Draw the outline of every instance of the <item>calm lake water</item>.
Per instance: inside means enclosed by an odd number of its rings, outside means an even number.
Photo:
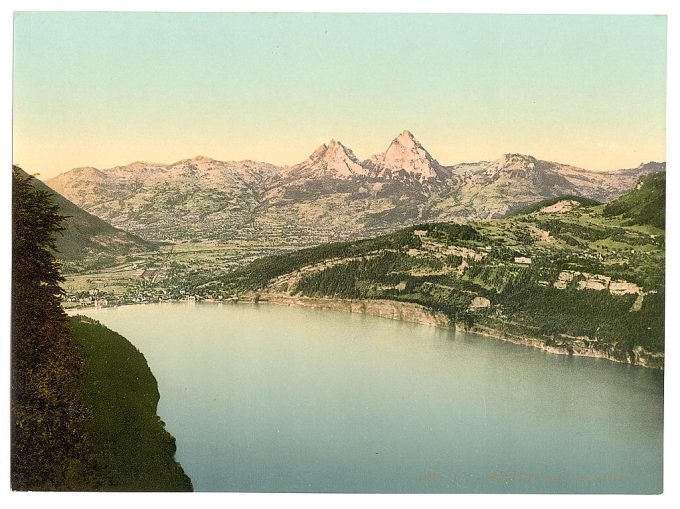
[[[594,359],[559,356],[474,335],[374,317],[323,310],[262,305],[248,305],[172,303],[81,311],[128,338],[145,356],[158,382],[161,396],[158,412],[177,441],[177,457],[198,491],[335,492],[507,492],[657,493],[661,490],[662,467],[663,373]]]

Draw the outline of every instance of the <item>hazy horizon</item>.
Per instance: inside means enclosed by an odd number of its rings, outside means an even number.
[[[238,159],[224,159],[213,157],[209,154],[195,154],[175,160],[144,160],[140,159],[132,161],[126,161],[118,162],[114,164],[97,166],[95,165],[85,165],[69,167],[62,170],[50,171],[48,175],[38,169],[27,168],[21,164],[21,162],[15,160],[13,164],[18,166],[28,173],[32,174],[44,179],[49,179],[63,174],[75,169],[87,167],[92,167],[96,169],[104,170],[116,167],[123,167],[133,165],[137,163],[152,164],[157,164],[160,166],[169,166],[182,161],[200,158],[205,158],[225,162],[231,162],[252,161],[260,163],[266,163],[282,167],[288,167],[303,162],[311,156],[312,150],[308,154],[292,164],[278,164],[265,160],[255,160],[252,158]],[[624,169],[631,169],[648,163],[661,162],[666,162],[665,159],[653,160],[645,160],[626,166],[602,169],[583,168],[581,169],[604,173]],[[424,148],[441,164],[445,166],[454,166],[458,164],[475,163],[482,161],[493,161],[508,153],[498,154],[495,156],[472,161],[453,161],[449,162],[440,160],[425,146]],[[353,151],[360,161],[366,160],[379,153],[363,156]],[[547,160],[534,154],[520,154],[527,156],[532,156],[539,160]],[[353,148],[342,140],[335,140],[340,142],[349,149]],[[550,161],[563,164],[572,164],[568,161]],[[330,139],[323,143],[327,145]]]
[[[629,169],[647,161],[665,161],[666,23],[665,16],[575,15],[120,13],[22,13],[15,13],[14,112],[13,162],[48,179],[77,166],[106,168],[142,160],[166,164],[199,155],[227,161],[251,159],[284,166],[304,161],[318,145],[338,138],[362,160],[385,150],[392,139],[405,129],[410,130],[442,165],[494,159],[505,153],[519,153],[593,170]]]

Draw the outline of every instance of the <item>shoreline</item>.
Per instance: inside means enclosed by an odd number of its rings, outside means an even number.
[[[459,323],[454,323],[443,313],[429,309],[421,304],[384,299],[349,299],[318,297],[304,297],[275,293],[251,293],[236,301],[203,299],[199,300],[185,299],[143,303],[129,303],[103,307],[89,306],[66,308],[65,312],[70,315],[81,310],[102,309],[149,304],[192,302],[226,304],[270,304],[284,306],[304,307],[362,314],[407,322],[444,328],[455,331],[460,330],[500,341],[537,349],[553,354],[602,359],[619,363],[664,371],[664,362],[658,360],[658,355],[644,351],[638,346],[634,352],[635,358],[628,356],[624,359],[615,356],[610,352],[576,345],[569,348],[563,345],[549,345],[540,338],[511,334],[486,325],[477,324],[467,329]]]
[[[138,492],[161,491],[174,492],[193,491],[192,481],[176,458],[176,439],[166,427],[158,413],[158,404],[160,397],[158,382],[144,354],[126,338],[87,315],[70,316],[70,324],[85,367],[81,388],[85,405],[89,412],[88,428],[92,434],[94,451],[98,460],[106,469],[101,475],[106,484],[102,491],[121,491]],[[141,470],[145,476],[137,475]]]
[[[265,293],[260,295],[258,303],[327,309],[353,313],[359,313],[426,325],[434,326],[476,334],[500,341],[537,349],[553,354],[603,359],[622,364],[633,365],[647,368],[664,370],[663,362],[659,366],[654,362],[657,356],[637,348],[635,358],[621,359],[608,352],[580,346],[571,347],[571,351],[564,345],[549,345],[543,340],[539,338],[515,335],[484,325],[477,324],[467,329],[460,323],[454,323],[441,312],[434,311],[420,304],[382,299],[352,299],[297,297],[281,294]]]

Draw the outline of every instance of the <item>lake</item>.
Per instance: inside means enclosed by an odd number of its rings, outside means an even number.
[[[160,386],[159,414],[177,440],[177,457],[198,491],[324,492],[657,493],[662,487],[663,372],[615,363],[606,360],[561,356],[476,335],[358,314],[260,304],[166,303],[80,311],[128,338],[145,356]]]

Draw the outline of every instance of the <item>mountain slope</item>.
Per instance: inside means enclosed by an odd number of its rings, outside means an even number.
[[[404,131],[392,141],[387,150],[382,154],[374,156],[365,162],[374,177],[391,179],[412,180],[419,182],[430,180],[435,181],[446,179],[451,176],[451,170],[439,164],[419,142],[410,131]]]
[[[201,156],[167,165],[139,162],[100,171],[94,175],[90,169],[76,169],[49,180],[48,184],[82,208],[116,226],[148,239],[159,240],[173,240],[201,238],[219,238],[239,229],[252,220],[252,215],[260,203],[259,194],[266,189],[266,180],[277,167],[252,161],[232,162],[217,161]]]
[[[664,230],[627,227],[625,219],[605,217],[602,206],[540,212],[466,224],[446,223],[421,224],[384,236],[359,241],[335,243],[259,260],[220,279],[202,285],[207,293],[246,300],[269,300],[283,303],[333,307],[338,300],[348,303],[346,309],[376,309],[388,301],[418,305],[456,326],[559,353],[604,357],[623,362],[659,367],[663,366],[664,332]],[[384,304],[387,316],[397,309]],[[372,307],[356,301],[377,301]]]
[[[604,215],[608,217],[621,216],[626,219],[628,224],[647,224],[663,229],[665,225],[665,172],[660,172],[641,177],[634,190],[625,194],[605,207]]]
[[[135,252],[149,251],[159,248],[157,243],[144,240],[137,236],[114,227],[95,216],[85,211],[34,177],[31,181],[32,185],[38,189],[51,193],[53,201],[58,205],[60,214],[67,217],[63,225],[67,228],[57,238],[56,242],[58,258],[67,261],[80,261],[87,258],[92,259],[100,257],[122,256]],[[22,175],[27,176],[22,170]]]
[[[566,195],[571,195],[605,202],[615,198],[632,188],[639,176],[649,171],[648,167],[643,165],[633,170],[621,170],[613,172],[593,172],[554,162],[539,160],[531,156],[519,154],[506,154],[494,161],[471,167],[463,174],[461,183],[456,193],[438,203],[433,204],[433,215],[438,219],[457,220],[498,218],[539,201]]]
[[[522,208],[509,215],[524,215],[536,212],[555,212],[563,210],[572,210],[579,207],[588,207],[597,205],[600,203],[595,200],[572,195],[566,195],[540,201]]]

